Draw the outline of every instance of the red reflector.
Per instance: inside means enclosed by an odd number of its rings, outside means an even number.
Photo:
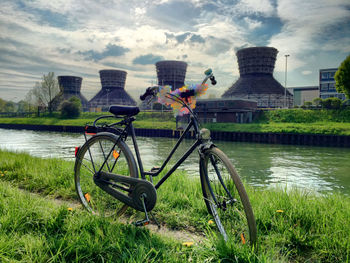
[[[96,135],[96,133],[89,133],[85,132],[86,135]]]
[[[80,145],[79,147],[75,147],[75,157],[76,157],[78,152],[80,148]]]

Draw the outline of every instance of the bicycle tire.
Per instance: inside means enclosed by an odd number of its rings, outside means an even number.
[[[104,216],[122,215],[126,210],[128,206],[104,191],[94,183],[93,178],[94,174],[98,171],[107,157],[109,158],[102,170],[108,172],[120,175],[129,176],[137,178],[138,174],[137,166],[133,155],[129,147],[121,140],[117,143],[118,137],[114,134],[102,132],[90,138],[79,150],[77,154],[74,171],[75,171],[75,187],[79,200],[86,209],[94,214],[98,214]],[[121,186],[128,190],[129,186],[125,184]],[[124,190],[125,195],[129,193]],[[111,150],[111,155],[107,155]]]
[[[257,231],[255,219],[253,212],[247,193],[233,165],[226,155],[220,150],[216,146],[204,151],[200,161],[200,175],[203,194],[208,213],[212,215],[217,226],[224,239],[232,238],[236,241],[243,243],[249,242],[255,245],[257,237]],[[221,182],[218,174],[222,177]]]

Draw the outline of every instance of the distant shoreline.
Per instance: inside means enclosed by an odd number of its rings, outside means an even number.
[[[258,143],[277,144],[304,145],[334,147],[350,147],[350,136],[338,135],[307,134],[277,133],[265,133],[243,132],[213,131],[211,131],[211,137],[214,141],[217,140],[229,141],[250,142]],[[84,132],[84,127],[82,126],[43,125],[19,124],[0,124],[0,128],[7,129],[25,130],[46,131],[59,132],[82,133]],[[162,129],[153,129],[135,128],[136,136],[153,137],[158,137],[177,138],[181,135],[182,131],[178,130]],[[187,137],[191,139],[191,135]]]

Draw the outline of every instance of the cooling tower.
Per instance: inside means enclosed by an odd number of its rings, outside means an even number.
[[[187,64],[186,62],[178,61],[166,60],[164,61],[160,61],[156,63],[156,68],[158,80],[158,85],[168,85],[172,86],[172,90],[177,89],[185,85],[184,84],[184,83],[186,75]]]
[[[68,100],[73,96],[74,96],[78,97],[81,101],[83,109],[86,109],[88,101],[87,100],[81,93],[80,91],[81,89],[82,79],[81,77],[73,76],[57,76],[58,80],[60,91],[58,95],[51,101],[52,109],[54,110],[58,110],[59,106],[64,100]]]
[[[99,71],[102,88],[89,102],[89,108],[100,108],[105,110],[111,105],[127,105],[134,106],[137,104],[125,90],[125,84],[127,72],[120,70],[103,70]]]
[[[293,95],[288,91],[286,91],[286,100],[285,97],[285,89],[278,81],[273,78],[273,73],[278,50],[272,47],[252,47],[238,50],[236,54],[238,59],[240,77],[222,96],[222,98],[234,97],[238,98],[255,99],[258,103],[258,107],[269,107],[273,108],[286,106],[291,108],[293,105]]]

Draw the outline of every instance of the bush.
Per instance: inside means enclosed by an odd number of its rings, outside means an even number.
[[[322,100],[321,104],[322,106],[322,108],[329,109],[340,109],[342,104],[342,100],[338,98],[334,97],[333,98],[329,98]]]
[[[321,107],[322,103],[322,99],[320,98],[316,98],[314,99],[313,100],[313,105],[315,105],[317,107]]]
[[[308,101],[305,101],[303,105],[302,104],[302,108],[312,108],[312,102]]]
[[[76,118],[80,116],[81,110],[82,105],[80,99],[74,96],[67,101],[68,100],[66,100],[61,103],[60,107],[61,117],[64,118]]]

